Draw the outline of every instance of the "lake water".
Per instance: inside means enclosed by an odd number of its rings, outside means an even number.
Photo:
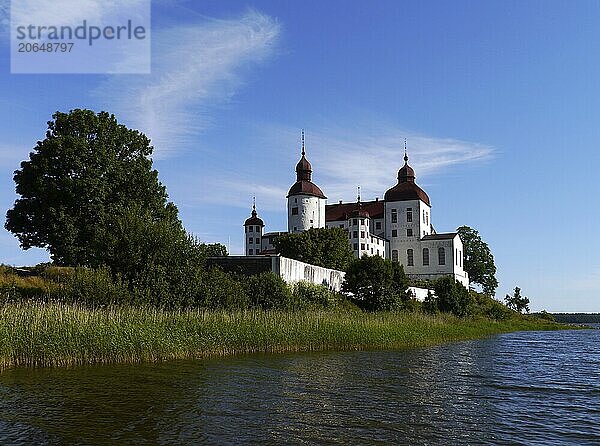
[[[600,444],[600,330],[513,333],[478,341],[455,343],[436,347],[402,351],[334,352],[304,354],[250,355],[227,358],[145,365],[90,366],[65,369],[24,369],[3,371],[0,375],[0,444],[282,444],[505,444],[542,445],[565,444]]]

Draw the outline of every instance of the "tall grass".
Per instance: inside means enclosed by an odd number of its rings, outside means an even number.
[[[76,304],[28,302],[4,303],[0,308],[0,367],[23,366],[64,366],[80,364],[122,362],[158,361],[253,352],[280,352],[322,350],[389,349],[423,346],[444,342],[479,338],[502,332],[521,330],[560,328],[558,324],[538,320],[520,319],[499,322],[481,319],[466,320],[446,315],[429,316],[417,313],[365,313],[314,311],[293,312],[256,310],[235,312],[192,310],[166,311],[152,308],[114,307],[91,309]]]

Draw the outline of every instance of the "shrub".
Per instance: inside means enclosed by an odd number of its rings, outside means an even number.
[[[257,275],[248,277],[245,284],[247,293],[252,306],[260,307],[263,309],[293,309],[300,306],[294,297],[287,284],[278,276],[271,272],[265,272]]]
[[[407,291],[408,283],[402,266],[395,262],[376,256],[365,256],[360,259],[355,259],[347,270],[343,286],[344,291],[351,294],[358,305],[369,311],[387,311],[400,310],[409,298]]]
[[[472,313],[474,306],[474,300],[470,295],[468,290],[461,284],[455,281],[454,277],[448,276],[439,278],[435,281],[434,286],[436,304],[439,311],[453,314],[457,316],[462,317]]]
[[[127,304],[132,302],[132,296],[127,287],[120,279],[114,279],[108,268],[104,267],[99,269],[77,268],[69,275],[64,288],[61,293],[61,297],[65,300],[72,302],[82,303],[92,307],[115,304]]]
[[[212,268],[203,275],[200,290],[195,302],[196,306],[211,309],[219,309],[238,310],[250,308],[250,300],[246,288],[240,281],[230,274],[224,272],[219,268]]]
[[[292,289],[293,294],[298,305],[319,308],[329,308],[335,305],[336,301],[336,295],[325,286],[310,283],[308,282],[302,281],[295,284]]]

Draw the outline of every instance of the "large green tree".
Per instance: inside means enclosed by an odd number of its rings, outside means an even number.
[[[158,173],[152,167],[150,140],[143,134],[119,124],[114,116],[104,112],[96,113],[89,110],[75,109],[68,113],[57,112],[49,122],[45,139],[38,142],[27,161],[23,161],[14,176],[18,197],[13,208],[8,211],[5,227],[17,236],[23,249],[38,247],[48,249],[54,261],[59,264],[70,265],[97,266],[105,263],[104,243],[115,217],[132,208],[138,209],[154,221],[167,221],[171,225],[180,226],[176,208],[168,199],[165,187],[158,180]]]
[[[353,253],[349,244],[347,232],[340,228],[314,228],[303,232],[286,234],[279,236],[275,243],[276,250],[283,256],[287,257],[315,265],[333,269],[344,270],[348,267],[354,258]]]
[[[463,244],[464,258],[464,269],[469,275],[470,282],[478,284],[481,286],[484,292],[490,295],[494,295],[495,291],[498,286],[498,282],[496,278],[496,267],[494,262],[494,258],[487,244],[482,239],[477,231],[467,226],[460,226],[457,231]]]
[[[378,256],[364,256],[363,258],[353,260],[346,273],[343,288],[344,292],[351,293],[359,305],[370,311],[388,311],[401,309],[410,298],[407,291],[408,282],[402,266],[397,262],[386,260]]]

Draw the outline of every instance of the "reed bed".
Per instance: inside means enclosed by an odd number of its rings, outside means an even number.
[[[560,328],[558,324],[539,320],[519,319],[500,322],[483,319],[465,320],[446,315],[431,316],[417,313],[354,313],[318,311],[287,312],[281,311],[251,311],[229,312],[193,310],[166,311],[152,308],[126,307],[114,307],[91,309],[77,304],[28,302],[17,302],[0,305],[0,367],[31,366],[65,366],[96,363],[145,362],[197,358],[208,356],[256,352],[292,352],[326,350],[392,349],[426,346],[446,342],[479,338],[507,331]]]

